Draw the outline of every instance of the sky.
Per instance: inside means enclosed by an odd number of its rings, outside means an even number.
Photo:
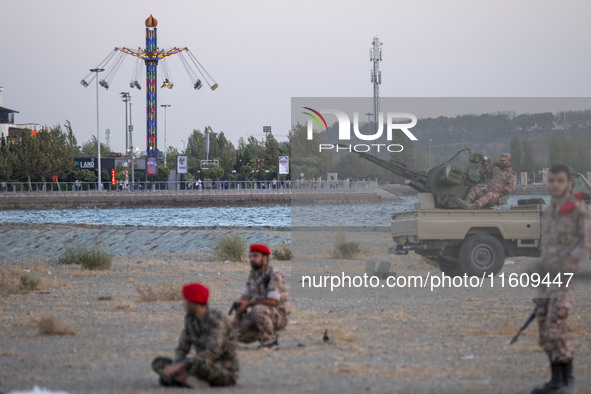
[[[217,90],[202,89],[195,91],[178,58],[172,57],[168,62],[175,88],[158,90],[158,104],[170,104],[167,115],[167,145],[182,148],[192,130],[211,126],[214,131],[223,131],[232,142],[250,135],[263,138],[262,126],[270,125],[277,140],[285,140],[291,125],[291,97],[370,97],[373,93],[370,77],[369,47],[374,36],[378,36],[383,43],[381,96],[386,97],[588,97],[591,91],[591,53],[588,48],[590,3],[576,0],[556,1],[541,0],[357,1],[194,1],[176,0],[162,1],[0,0],[0,85],[5,87],[4,106],[18,111],[16,123],[37,123],[50,126],[70,120],[80,144],[96,134],[96,86],[83,87],[79,81],[117,45],[136,49],[145,44],[145,20],[151,13],[158,21],[158,43],[161,48],[188,47],[220,85]],[[125,146],[125,107],[118,93],[131,91],[134,144],[145,150],[145,85],[141,79],[142,91],[128,88],[135,62],[130,56],[123,64],[108,90],[99,87],[101,141],[107,128],[111,131],[110,145],[114,151],[123,151]],[[158,107],[158,147],[164,146],[164,118],[162,108]]]

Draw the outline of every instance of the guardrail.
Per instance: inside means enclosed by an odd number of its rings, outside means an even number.
[[[46,195],[83,193],[88,194],[119,193],[141,193],[182,194],[198,193],[207,194],[251,194],[274,193],[341,193],[345,192],[364,193],[373,192],[377,186],[377,181],[350,181],[346,180],[328,181],[306,180],[284,181],[247,181],[207,180],[200,182],[177,182],[171,181],[137,182],[131,188],[131,184],[103,182],[103,190],[98,190],[97,182],[63,182],[57,183],[29,182],[1,182],[0,187],[0,196],[31,195],[46,194]]]

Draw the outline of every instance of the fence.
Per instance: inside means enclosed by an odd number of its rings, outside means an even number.
[[[0,196],[10,196],[15,194],[28,195],[42,194],[103,193],[147,193],[180,194],[198,193],[207,194],[244,194],[277,193],[342,193],[346,192],[363,193],[373,192],[377,186],[377,181],[358,181],[340,180],[328,181],[306,180],[284,181],[248,181],[206,180],[202,182],[175,182],[171,181],[137,182],[131,188],[131,184],[103,182],[103,190],[99,191],[97,182],[63,182],[57,183],[29,182],[2,182],[0,186]]]

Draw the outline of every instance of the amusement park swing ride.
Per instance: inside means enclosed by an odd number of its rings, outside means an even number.
[[[82,80],[81,84],[86,87],[99,76],[97,71],[105,71],[104,78],[99,80],[98,84],[108,90],[113,79],[127,55],[131,55],[137,59],[129,86],[141,90],[139,81],[142,71],[142,61],[145,65],[146,71],[146,122],[147,144],[146,153],[148,157],[157,157],[157,76],[159,62],[161,65],[160,69],[163,82],[161,88],[173,89],[174,84],[169,71],[167,60],[170,56],[178,54],[182,64],[188,75],[195,90],[200,90],[203,86],[202,78],[212,91],[219,86],[194,55],[187,47],[182,48],[174,47],[170,49],[162,49],[157,46],[157,20],[152,15],[145,21],[146,31],[146,44],[144,49],[138,47],[137,51],[124,47],[117,47],[107,55],[105,59]]]

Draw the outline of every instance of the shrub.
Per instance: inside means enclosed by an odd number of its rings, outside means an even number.
[[[96,249],[89,249],[84,246],[73,248],[67,248],[65,253],[59,258],[59,262],[63,264],[80,264],[83,268],[91,270],[103,270],[111,268],[112,264],[112,256],[102,250]]]
[[[229,235],[219,238],[216,242],[216,256],[222,260],[241,261],[243,258],[247,249],[247,244],[245,240],[242,236],[238,235]]]
[[[180,285],[165,284],[157,286],[151,285],[146,285],[136,286],[136,290],[140,297],[140,301],[145,302],[150,302],[161,301],[165,302],[172,301],[178,301],[182,299],[182,293]]]
[[[272,256],[277,260],[291,260],[292,256],[292,251],[288,248],[282,248],[284,249],[280,249],[274,250]]]
[[[349,259],[353,259],[356,255],[360,253],[360,248],[358,242],[347,241],[336,244],[335,248],[333,251],[332,255],[334,258]]]
[[[54,336],[72,335],[76,335],[77,333],[74,327],[71,325],[62,321],[58,320],[53,316],[49,316],[41,319],[38,324],[39,328],[39,335]]]
[[[20,275],[20,285],[23,290],[30,291],[38,290],[39,289],[40,279],[31,273],[25,272]]]

